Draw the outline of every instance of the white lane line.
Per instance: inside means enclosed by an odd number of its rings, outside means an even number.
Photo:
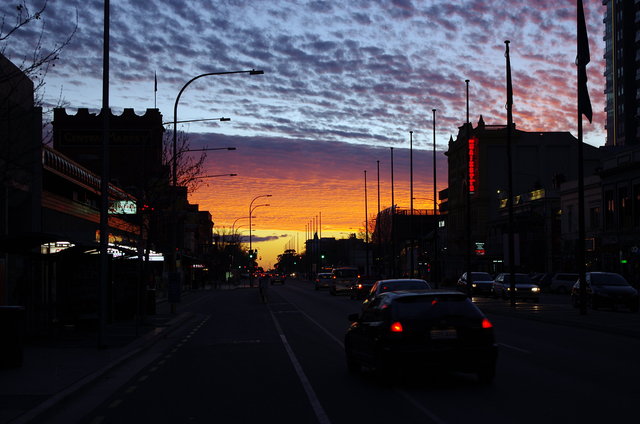
[[[528,354],[532,354],[532,352],[528,350],[522,349],[517,347],[502,343],[498,343],[498,345],[504,347],[508,349],[514,350],[519,352]]]
[[[302,368],[302,367],[289,344],[285,335],[277,319],[270,309],[270,314],[283,344],[291,362],[301,383],[310,402],[316,416],[320,424],[329,424],[331,423],[318,398]]]
[[[422,405],[408,393],[405,391],[400,389],[394,388],[394,391],[403,397],[409,402],[416,408],[425,414],[431,420],[436,424],[445,424],[446,422],[441,419],[428,409]]]

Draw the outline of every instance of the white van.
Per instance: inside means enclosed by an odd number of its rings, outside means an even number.
[[[359,275],[358,268],[352,267],[341,267],[332,269],[332,279],[330,285],[330,292],[333,296],[342,292],[350,292],[353,285],[358,281]]]

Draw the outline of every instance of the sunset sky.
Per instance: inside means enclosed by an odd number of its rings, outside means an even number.
[[[211,212],[217,228],[230,227],[237,218],[247,216],[251,198],[270,193],[269,206],[256,209],[254,247],[260,249],[263,265],[270,266],[285,247],[302,247],[306,224],[322,213],[322,235],[346,236],[364,227],[364,170],[368,171],[369,214],[377,211],[376,160],[380,161],[382,208],[390,205],[390,147],[394,147],[396,204],[409,205],[409,130],[414,131],[414,173],[416,208],[432,196],[432,109],[437,109],[438,187],[446,187],[446,143],[465,119],[465,79],[470,79],[470,116],[474,125],[481,114],[488,125],[505,123],[505,40],[510,40],[514,96],[514,120],[519,130],[576,132],[576,6],[575,1],[541,0],[454,1],[382,0],[321,1],[285,0],[172,1],[168,0],[111,0],[110,104],[115,114],[132,107],[139,114],[157,105],[167,122],[173,120],[173,104],[184,83],[201,73],[257,69],[264,70],[264,76],[243,74],[205,77],[188,86],[179,101],[178,120],[230,117],[230,122],[205,121],[179,127],[188,133],[192,148],[236,146],[237,150],[209,152],[206,174],[238,173],[236,177],[210,178],[189,198]],[[102,102],[103,1],[89,0],[50,0],[41,20],[11,35],[0,47],[16,65],[33,50],[44,24],[43,49],[49,49],[70,34],[77,19],[78,31],[45,77],[44,110],[63,103],[71,113],[81,106],[97,112]],[[591,62],[588,67],[590,93],[594,112],[594,124],[585,123],[585,141],[596,146],[605,144],[603,30],[604,8],[599,0],[586,0],[585,11],[591,47]],[[16,2],[1,2],[0,15],[5,17],[2,36],[14,20]],[[248,221],[239,220],[240,230],[248,234]],[[43,0],[25,2],[34,10]],[[154,93],[154,76],[157,72],[158,91]]]

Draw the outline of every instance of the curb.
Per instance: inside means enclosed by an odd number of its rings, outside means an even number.
[[[192,320],[195,315],[190,312],[183,312],[167,323],[165,327],[157,327],[147,333],[123,348],[127,350],[123,355],[94,372],[82,378],[25,413],[8,422],[11,424],[25,424],[37,419],[63,402],[68,400],[77,392],[95,381],[110,371],[136,355],[150,348],[160,339],[168,337],[170,334],[179,329],[188,322]]]

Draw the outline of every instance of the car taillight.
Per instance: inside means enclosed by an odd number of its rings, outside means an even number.
[[[493,327],[492,323],[486,318],[485,317],[482,321],[482,325],[481,323],[483,329],[488,329]]]
[[[391,324],[390,328],[391,332],[398,333],[399,333],[403,332],[403,328],[401,323],[399,322],[395,322]]]

